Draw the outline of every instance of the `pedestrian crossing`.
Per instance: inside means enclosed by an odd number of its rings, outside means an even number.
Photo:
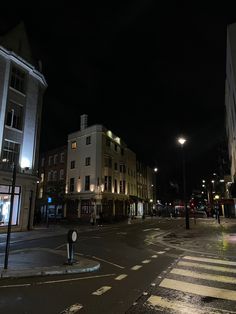
[[[163,277],[155,287],[144,304],[144,308],[162,313],[215,314],[236,314],[236,262],[228,260],[199,256],[186,256],[181,258]]]

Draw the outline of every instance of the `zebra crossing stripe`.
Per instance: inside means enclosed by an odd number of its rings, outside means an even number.
[[[185,313],[204,314],[206,313],[211,314],[218,314],[222,313],[227,314],[232,313],[230,314],[236,313],[236,312],[229,311],[225,310],[221,311],[220,309],[206,307],[202,308],[203,307],[199,308],[195,307],[189,303],[187,303],[180,301],[172,301],[165,298],[159,296],[151,295],[147,301],[151,306],[157,307],[161,308],[167,312],[168,310],[172,310],[175,312],[177,311],[181,313]]]
[[[127,277],[127,275],[126,274],[122,274],[118,276],[114,279],[117,280],[121,280]]]
[[[227,265],[236,266],[236,262],[223,260],[218,259],[208,258],[192,256],[184,256],[183,259],[198,261],[210,263],[217,264]]]
[[[193,271],[181,269],[173,268],[170,273],[178,275],[185,276],[198,279],[201,279],[214,281],[227,283],[236,284],[236,278],[234,277],[224,276],[220,275],[216,275],[204,273],[201,273]]]
[[[92,295],[96,295],[99,296],[105,293],[106,292],[112,288],[109,286],[104,286],[100,288],[99,289],[92,293]]]
[[[176,264],[179,266],[189,266],[195,268],[199,268],[209,270],[219,271],[223,272],[236,273],[236,268],[232,268],[221,266],[217,266],[205,264],[202,264],[191,262],[180,261]]]
[[[170,279],[165,278],[160,284],[160,287],[166,288],[179,291],[190,293],[198,295],[211,297],[223,299],[227,300],[236,301],[236,291],[225,289],[223,289],[212,287],[196,284],[188,283],[181,281]]]

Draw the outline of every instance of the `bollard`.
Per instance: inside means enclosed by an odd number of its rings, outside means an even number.
[[[78,238],[78,234],[77,230],[73,229],[72,229],[68,231],[67,238],[67,260],[68,258],[67,264],[69,265],[73,265],[74,259],[74,245]]]

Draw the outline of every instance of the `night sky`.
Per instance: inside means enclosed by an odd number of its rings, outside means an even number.
[[[124,140],[131,149],[136,152],[138,157],[150,166],[159,167],[158,182],[164,190],[172,181],[181,185],[181,150],[177,143],[176,139],[181,133],[187,137],[186,158],[187,186],[189,191],[200,183],[201,179],[218,170],[218,153],[225,135],[225,114],[224,101],[226,45],[226,24],[236,22],[236,6],[221,7],[214,2],[214,7],[198,6],[184,2],[180,5],[173,2],[162,4],[158,1],[140,0],[111,3],[107,6],[98,2],[82,1],[76,6],[68,2],[59,1],[45,5],[41,2],[25,6],[21,1],[13,10],[12,5],[0,10],[0,31],[6,30],[23,20],[27,30],[34,57],[42,60],[43,70],[48,86],[44,99],[41,142],[41,151],[54,148],[66,143],[68,133],[78,130],[80,125],[80,114],[88,113],[88,124],[102,124]]]

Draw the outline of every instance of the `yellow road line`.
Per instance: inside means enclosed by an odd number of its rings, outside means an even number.
[[[189,283],[188,283],[181,281],[170,279],[164,279],[160,284],[160,286],[166,288],[179,291],[190,293],[203,296],[206,297],[206,296],[211,297],[229,300],[234,301],[236,301],[236,291],[225,289],[221,289],[207,286]]]

